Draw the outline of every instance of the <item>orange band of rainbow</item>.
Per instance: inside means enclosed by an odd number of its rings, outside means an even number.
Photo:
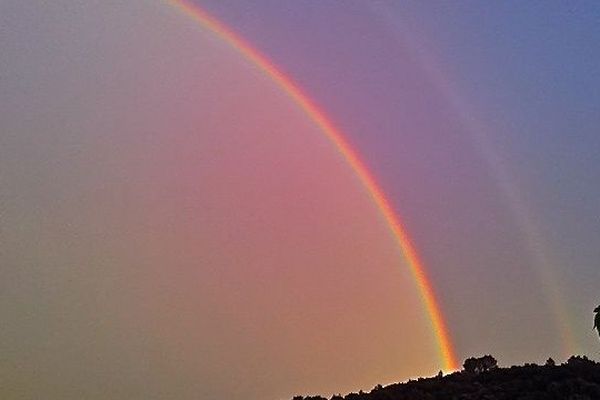
[[[297,85],[268,59],[216,19],[198,6],[185,0],[166,0],[172,5],[204,26],[230,45],[237,51],[261,70],[291,98],[323,132],[343,156],[367,191],[387,222],[395,240],[406,258],[428,314],[436,336],[443,368],[447,370],[456,370],[458,365],[448,330],[443,318],[431,284],[426,274],[422,263],[413,244],[386,197],[365,165],[343,137],[341,133],[300,89]]]

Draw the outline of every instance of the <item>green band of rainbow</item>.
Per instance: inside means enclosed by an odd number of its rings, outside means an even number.
[[[402,251],[409,265],[414,279],[417,285],[436,337],[443,368],[447,370],[456,370],[458,366],[449,333],[432,287],[419,256],[406,231],[384,194],[365,165],[343,137],[341,133],[316,106],[300,89],[296,84],[269,60],[245,41],[197,5],[184,0],[166,0],[172,5],[204,26],[230,45],[248,60],[261,70],[294,101],[321,130],[334,145],[337,150],[341,153],[365,188],[383,216],[396,242]]]

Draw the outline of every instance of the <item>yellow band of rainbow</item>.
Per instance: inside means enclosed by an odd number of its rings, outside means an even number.
[[[343,156],[367,191],[384,218],[396,242],[405,256],[427,312],[436,337],[443,368],[447,370],[456,370],[458,365],[448,330],[444,320],[433,289],[418,254],[407,233],[386,197],[365,165],[343,137],[341,133],[324,114],[300,89],[296,84],[269,60],[245,41],[200,7],[185,0],[166,0],[172,5],[196,21],[222,39],[262,71],[293,100],[322,131]]]

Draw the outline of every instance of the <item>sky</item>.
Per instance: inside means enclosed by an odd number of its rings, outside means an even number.
[[[208,26],[167,1],[4,1],[0,5],[0,319],[0,393],[4,399],[124,398],[285,399],[297,394],[330,394],[371,389],[374,385],[436,374],[444,365],[423,295],[386,220],[352,167],[311,116],[259,65]],[[492,353],[502,365],[565,359],[573,353],[597,359],[600,343],[592,328],[592,309],[598,305],[600,246],[600,113],[600,6],[594,2],[372,1],[372,2],[191,1],[260,53],[290,79],[339,131],[376,181],[421,258],[458,359]]]

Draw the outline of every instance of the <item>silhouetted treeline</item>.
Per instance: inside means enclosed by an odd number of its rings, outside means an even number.
[[[378,385],[368,393],[363,392],[332,396],[331,400],[600,400],[600,364],[583,357],[573,356],[565,364],[557,365],[551,358],[543,366],[532,364],[507,368],[499,368],[491,355],[478,358],[471,358],[465,361],[466,370],[443,376],[413,380],[384,387]],[[320,396],[296,396],[293,400],[328,400]]]

